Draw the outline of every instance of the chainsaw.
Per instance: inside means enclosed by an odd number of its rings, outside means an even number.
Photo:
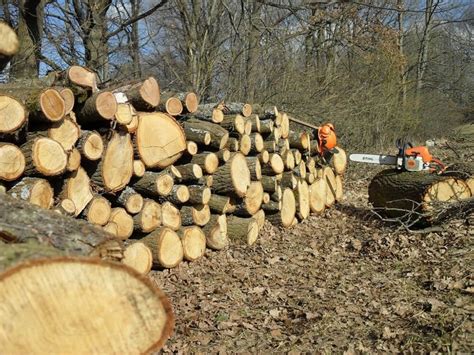
[[[413,146],[411,143],[398,139],[396,143],[398,150],[397,156],[391,155],[363,154],[351,154],[349,157],[350,161],[374,164],[395,166],[397,170],[413,172],[421,171],[440,172],[444,171],[446,167],[440,160],[433,157],[426,146]]]

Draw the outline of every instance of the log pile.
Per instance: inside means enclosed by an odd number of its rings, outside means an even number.
[[[309,132],[295,130],[287,114],[279,111],[276,107],[265,108],[244,103],[222,103],[201,104],[193,92],[161,92],[158,82],[153,76],[142,81],[100,88],[95,73],[81,66],[72,66],[66,71],[49,75],[47,84],[43,81],[35,81],[27,88],[16,83],[0,86],[0,105],[7,108],[0,112],[0,184],[7,195],[58,213],[86,221],[129,245],[139,244],[123,259],[144,273],[153,265],[159,268],[174,268],[183,260],[193,261],[204,255],[206,248],[220,250],[233,243],[254,244],[266,218],[274,225],[290,227],[305,219],[312,213],[321,213],[343,197],[342,187],[346,158],[342,147],[324,155],[317,151],[318,145]]]

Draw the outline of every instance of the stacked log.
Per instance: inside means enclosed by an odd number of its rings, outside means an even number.
[[[341,147],[321,156],[310,148],[315,144],[309,132],[298,130],[290,124],[289,116],[274,107],[266,108],[246,103],[228,103],[200,104],[195,93],[168,91],[162,94],[157,80],[151,77],[139,82],[121,84],[99,89],[96,75],[87,68],[74,66],[63,72],[54,74],[55,81],[49,86],[41,84],[27,90],[12,86],[0,87],[0,101],[8,104],[9,109],[0,113],[0,183],[8,195],[56,212],[84,220],[119,240],[130,244],[130,249],[123,262],[145,272],[153,265],[158,268],[175,267],[184,260],[193,261],[204,255],[205,248],[219,250],[236,243],[254,244],[266,218],[275,225],[290,227],[307,218],[312,213],[321,213],[342,198],[342,178],[346,164],[346,156]],[[144,260],[136,261],[138,252]]]

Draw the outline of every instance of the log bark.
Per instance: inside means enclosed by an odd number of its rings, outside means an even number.
[[[443,176],[421,172],[402,172],[389,169],[381,172],[374,177],[369,185],[369,201],[374,207],[377,212],[386,217],[397,220],[409,226],[422,226],[436,221],[437,215],[442,212],[437,205],[446,202],[454,202],[469,198],[471,194],[467,185],[464,181],[455,177]]]
[[[2,38],[0,45],[0,74],[9,62],[12,56],[13,56],[18,52],[20,47],[20,43],[16,34],[15,31],[4,22],[0,22],[0,38]]]
[[[200,227],[196,226],[191,226],[182,228],[177,232],[181,240],[183,248],[183,255],[185,260],[190,261],[194,261],[204,256],[205,251],[206,247],[206,238],[204,233]]]
[[[253,218],[242,218],[234,216],[230,216],[227,220],[227,227],[228,233],[231,237],[231,242],[242,243],[250,246],[254,244],[257,240],[259,232],[258,222]]]
[[[182,224],[184,226],[196,225],[202,227],[208,223],[211,215],[210,209],[208,205],[196,205],[194,206],[182,206],[180,211]]]
[[[272,193],[276,191],[279,184],[279,183],[276,177],[274,176],[268,176],[262,175],[261,181],[264,191]]]
[[[113,202],[117,205],[123,207],[129,213],[133,215],[139,213],[142,209],[144,204],[144,200],[142,196],[130,186],[127,186],[124,190],[120,191],[117,195],[113,197]]]
[[[263,135],[267,135],[273,132],[274,126],[274,121],[270,119],[266,119],[268,120],[260,120],[260,128],[259,132]]]
[[[253,153],[260,153],[263,149],[264,151],[264,141],[262,137],[259,133],[255,133],[255,132],[249,135],[251,142],[251,147],[250,152]]]
[[[307,151],[309,149],[310,145],[310,137],[308,133],[306,132],[301,132],[289,131],[288,137],[289,143],[291,148],[295,148],[303,151]]]
[[[184,255],[181,239],[176,232],[169,228],[165,227],[160,227],[142,239],[140,241],[149,247],[152,252],[154,265],[160,268],[173,268],[177,266],[182,262]]]
[[[206,236],[206,247],[215,250],[222,250],[229,246],[229,240],[227,232],[227,219],[225,214],[221,215],[211,215],[209,222],[205,225],[202,229]]]
[[[246,157],[247,164],[249,169],[250,173],[251,180],[255,181],[257,180],[261,180],[262,176],[261,165],[259,160],[258,157]]]
[[[122,248],[120,242],[111,238],[109,234],[98,228],[91,225],[84,221],[72,219],[49,210],[45,210],[37,206],[14,198],[4,194],[0,200],[0,238],[7,242],[24,243],[30,241],[35,241],[67,252],[73,255],[94,255],[115,260],[122,258]],[[21,220],[21,224],[17,222]]]
[[[216,154],[220,162],[224,163],[228,161],[230,159],[231,155],[231,154],[230,150],[224,148],[220,150],[216,153]]]
[[[174,180],[172,176],[166,171],[159,172],[151,172],[147,171],[140,179],[136,180],[133,184],[133,188],[140,193],[147,196],[156,196],[156,197],[168,195],[171,191],[174,184]]]
[[[223,112],[227,115],[233,115],[240,114],[244,117],[249,117],[252,113],[252,105],[245,103],[225,103],[224,105]]]
[[[230,207],[230,197],[226,196],[216,195],[218,194],[212,194],[208,203],[211,211],[217,214],[226,214],[228,211]]]
[[[160,102],[160,90],[159,85],[156,79],[152,77],[148,77],[147,79],[141,82],[129,84],[118,88],[114,88],[114,92],[119,93],[124,93],[129,101],[133,106],[136,110],[143,111],[154,111]]]
[[[53,204],[54,193],[53,189],[48,181],[44,179],[36,178],[25,177],[20,181],[13,186],[8,192],[9,195],[17,199],[20,199],[45,209],[50,209]]]
[[[226,143],[226,148],[231,152],[238,152],[240,147],[239,145],[240,145],[239,139],[235,138],[229,138],[227,144]]]
[[[218,193],[228,193],[232,191],[239,197],[244,197],[250,184],[250,174],[245,157],[239,153],[235,153],[227,163],[222,166],[215,172],[213,180],[213,190]]]
[[[165,168],[173,163],[181,157],[186,148],[186,137],[184,132],[181,127],[173,117],[165,114],[156,112],[157,113],[139,113],[139,125],[135,135],[135,145],[141,159],[148,168]]]
[[[244,134],[245,130],[245,120],[243,116],[239,115],[228,115],[223,117],[225,118],[220,122],[220,126],[226,129],[229,133],[233,133]]]
[[[0,180],[9,181],[13,181],[17,179],[22,176],[25,170],[26,166],[26,162],[25,157],[21,149],[14,144],[4,143],[0,143]]]
[[[53,353],[65,348],[71,353],[144,353],[158,351],[172,333],[174,318],[169,300],[152,282],[129,267],[120,264],[89,258],[67,256],[52,248],[28,243],[26,244],[6,245],[0,248],[1,267],[3,271],[0,275],[0,298],[3,306],[0,311],[0,320],[2,351],[9,354],[30,353]],[[100,320],[100,326],[91,330],[91,319]],[[88,341],[78,341],[77,337],[70,334],[86,336]],[[118,327],[123,319],[127,319],[127,327]],[[24,336],[28,326],[36,329]],[[54,337],[46,339],[44,334],[54,334]],[[38,283],[31,280],[43,280]],[[19,308],[19,300],[23,300]],[[121,338],[120,342],[113,340]]]
[[[219,106],[216,107],[216,104],[199,104],[197,110],[189,117],[204,121],[216,123],[221,123],[224,117],[224,114],[221,107]]]
[[[202,135],[208,132],[211,136],[210,146],[216,149],[221,149],[225,147],[229,138],[229,132],[215,123],[200,121],[195,119],[191,119],[184,122],[183,126],[185,131],[187,135],[192,132],[198,133]]]
[[[188,203],[194,205],[200,204],[204,204],[204,205],[208,204],[211,198],[211,190],[210,188],[206,186],[196,185],[190,185],[189,187],[188,185],[189,196]]]
[[[217,155],[217,154],[210,152],[203,152],[192,156],[190,162],[194,164],[198,164],[204,172],[208,174],[212,174],[216,171],[219,166],[219,159]]]

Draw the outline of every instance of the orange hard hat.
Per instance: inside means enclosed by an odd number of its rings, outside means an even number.
[[[337,138],[335,132],[334,126],[330,123],[329,123],[322,125],[318,130],[318,137],[319,141],[320,151],[322,153],[325,151],[331,150],[336,147],[337,143]]]

